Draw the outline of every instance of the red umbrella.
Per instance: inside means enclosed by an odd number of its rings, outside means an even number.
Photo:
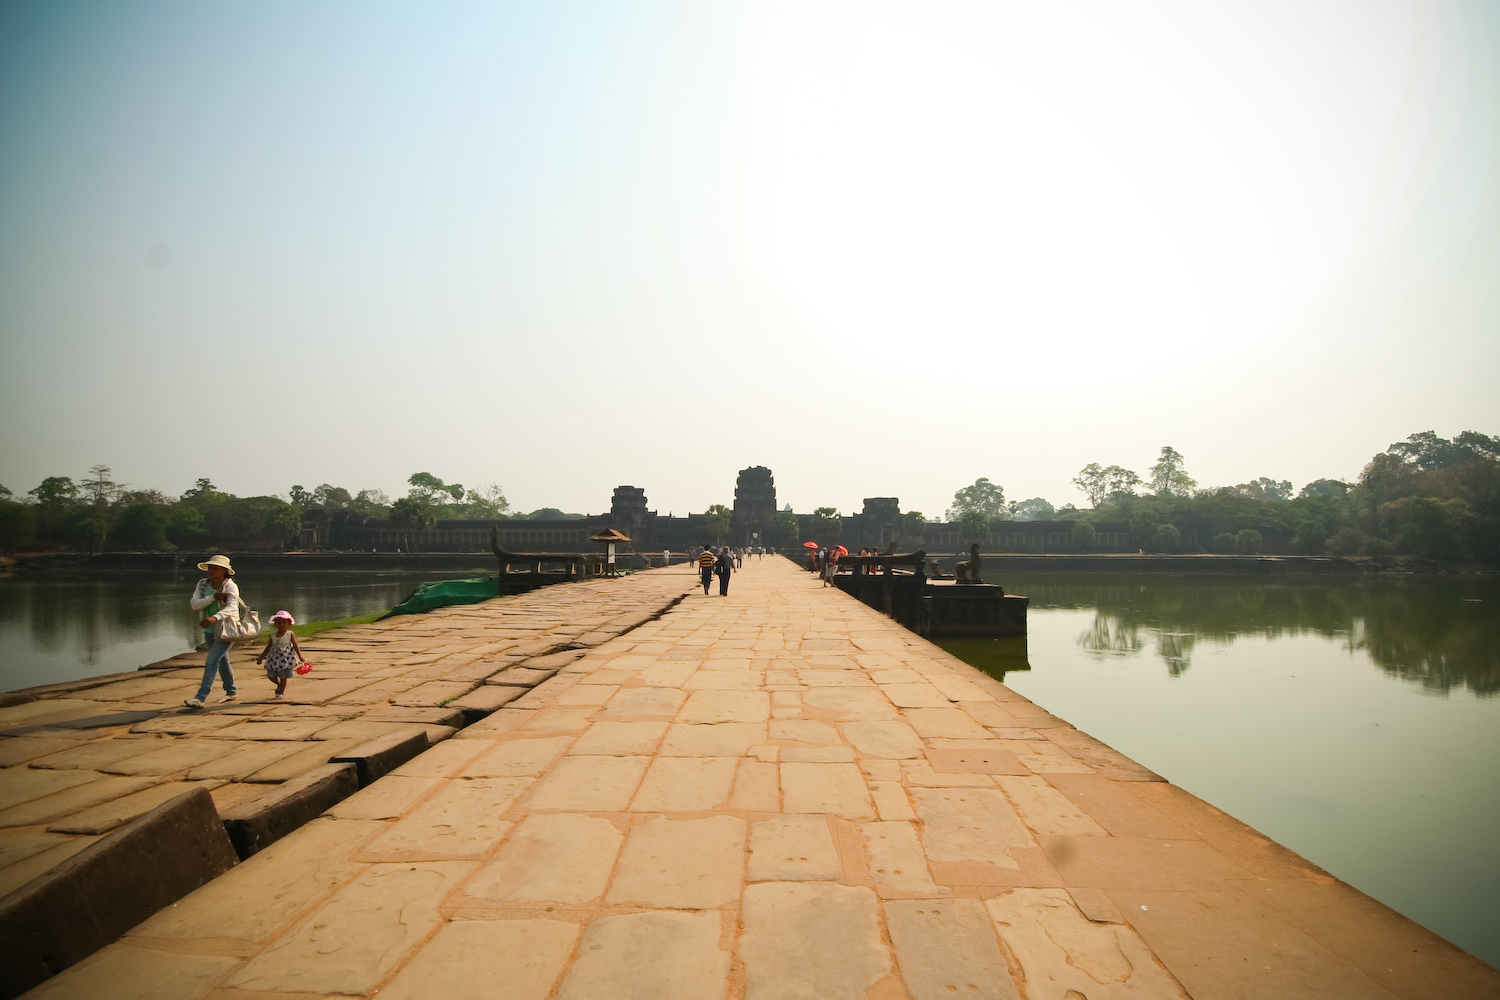
[[[837,551],[842,555],[849,555],[849,550],[842,545],[837,546]]]
[[[818,548],[819,546],[817,542],[813,541],[808,541],[803,543],[804,547],[813,548]]]

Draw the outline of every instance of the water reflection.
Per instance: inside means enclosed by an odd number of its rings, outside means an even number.
[[[0,691],[129,669],[192,649],[201,639],[186,600],[199,573],[160,574],[127,572],[110,575],[39,574],[0,579]],[[290,608],[300,620],[324,620],[384,610],[399,602],[422,580],[442,577],[442,572],[277,572],[249,574],[241,589],[251,606],[261,611],[263,620],[280,607]]]
[[[1011,592],[1028,594],[1034,609],[1059,608],[1096,609],[1092,623],[1076,637],[1078,647],[1100,658],[1137,657],[1150,650],[1175,678],[1190,669],[1195,645],[1202,640],[1227,645],[1240,636],[1281,637],[1314,634],[1366,655],[1379,669],[1439,694],[1460,686],[1485,697],[1500,693],[1500,622],[1492,611],[1500,602],[1500,582],[1489,578],[1331,581],[1324,580],[1270,581],[1264,578],[1047,576],[1009,577],[1002,582]]]

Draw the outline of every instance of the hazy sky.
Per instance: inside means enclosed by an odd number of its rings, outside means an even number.
[[[604,511],[615,484],[642,485],[655,509],[680,513],[731,500],[736,469],[770,465],[783,503],[857,510],[865,495],[899,495],[905,508],[940,514],[956,488],[988,475],[1011,497],[1085,503],[1068,481],[1091,460],[1146,471],[1164,443],[1177,447],[1201,485],[1356,476],[1372,454],[1415,431],[1500,433],[1500,3],[1414,2],[1080,3],[680,2],[6,2],[0,14],[0,482],[16,491],[104,462],[121,482],[179,493],[201,475],[240,495],[328,483],[400,493],[415,470],[471,485],[498,482],[517,507]]]

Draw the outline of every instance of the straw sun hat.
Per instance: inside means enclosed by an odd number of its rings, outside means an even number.
[[[206,571],[211,566],[216,566],[224,568],[229,576],[234,576],[234,571],[230,562],[229,558],[223,555],[214,555],[206,561],[196,565],[198,569]]]

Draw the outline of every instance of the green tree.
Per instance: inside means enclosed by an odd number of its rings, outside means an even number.
[[[1027,500],[1012,502],[1007,506],[1012,519],[1018,521],[1049,520],[1055,516],[1056,511],[1053,505],[1043,498],[1038,497]]]
[[[705,525],[708,531],[713,534],[716,545],[722,543],[723,538],[729,531],[732,520],[732,511],[727,507],[721,504],[714,504],[709,507],[705,513]]]
[[[300,506],[326,506],[316,501],[314,494],[310,493],[300,484],[294,484],[289,491],[289,497],[291,502]]]
[[[1146,550],[1152,549],[1154,543],[1158,518],[1157,512],[1148,508],[1140,508],[1133,513],[1130,518],[1132,541],[1139,549]]]
[[[190,502],[211,501],[222,499],[227,495],[219,491],[207,476],[196,480],[194,486],[183,493],[181,499]]]
[[[840,537],[842,529],[842,520],[839,511],[832,507],[820,507],[815,509],[810,521],[809,528],[813,536],[812,540],[816,540],[825,545],[833,543]]]
[[[462,501],[465,491],[461,484],[447,484],[437,477],[427,472],[419,472],[409,476],[408,483],[411,488],[407,496],[425,501],[430,505],[434,506],[445,503]]]
[[[1275,481],[1263,476],[1252,482],[1241,484],[1235,488],[1243,494],[1254,498],[1280,502],[1285,502],[1291,500],[1292,490],[1292,485],[1290,481]]]
[[[0,499],[0,551],[11,556],[33,543],[36,533],[36,515],[32,506],[8,499]]]
[[[1238,532],[1235,539],[1235,551],[1240,554],[1258,554],[1263,548],[1263,539],[1261,533],[1253,529],[1246,528]]]
[[[491,483],[477,490],[471,489],[467,492],[466,499],[469,519],[496,520],[505,518],[510,508],[510,503],[498,484]]]
[[[1071,539],[1072,547],[1081,551],[1088,551],[1094,549],[1097,543],[1097,533],[1093,523],[1086,521],[1079,521],[1074,524],[1071,533]]]
[[[982,546],[988,543],[988,537],[990,533],[990,519],[985,513],[975,510],[963,511],[958,521],[963,540],[973,543],[978,541]]]
[[[1357,529],[1350,527],[1346,527],[1341,529],[1328,539],[1326,543],[1326,548],[1330,555],[1344,557],[1351,556],[1359,553],[1362,549],[1367,537]]]
[[[376,489],[361,489],[351,502],[350,507],[357,512],[372,516],[379,516],[387,513],[391,503],[390,499],[383,491]]]
[[[349,509],[354,501],[348,489],[325,483],[319,485],[310,495],[304,494],[303,499],[298,499],[294,492],[291,502],[305,508],[311,506],[327,510],[340,510]]]
[[[1154,493],[1158,496],[1189,496],[1198,483],[1186,474],[1183,456],[1170,446],[1163,446],[1158,461],[1152,466],[1150,482]]]
[[[79,499],[79,488],[70,477],[47,477],[39,485],[28,492],[36,501],[39,506],[45,508],[59,508]]]
[[[1097,509],[1109,498],[1119,495],[1125,496],[1134,495],[1135,489],[1141,485],[1141,478],[1135,473],[1118,465],[1102,467],[1097,463],[1091,463],[1082,469],[1072,482],[1089,497],[1091,507]]]
[[[437,518],[432,504],[419,497],[407,496],[396,500],[391,506],[390,521],[393,527],[405,529],[404,538],[404,546],[409,552],[412,548],[411,539],[414,531],[432,529],[436,524]]]
[[[1164,523],[1156,526],[1154,533],[1153,546],[1155,550],[1163,552],[1175,552],[1181,550],[1182,542],[1181,533],[1175,525]]]
[[[1212,545],[1212,550],[1217,553],[1228,554],[1234,552],[1235,542],[1235,535],[1229,532],[1221,532],[1213,536]]]
[[[987,478],[980,478],[970,485],[955,492],[952,505],[946,515],[950,520],[959,521],[964,513],[975,512],[981,514],[989,520],[1006,519],[1008,515],[1005,505],[1003,488],[994,484]]]
[[[800,540],[800,525],[794,512],[787,510],[783,510],[776,513],[771,529],[772,544],[785,549],[794,548]]]
[[[1327,533],[1322,523],[1314,520],[1305,520],[1299,525],[1293,539],[1294,544],[1301,553],[1309,555],[1321,554],[1325,548],[1327,540]]]
[[[907,511],[901,515],[900,533],[904,539],[915,543],[919,547],[925,543],[926,524],[927,520],[921,511]]]
[[[1350,490],[1350,484],[1338,480],[1323,478],[1308,483],[1298,492],[1298,498],[1321,497],[1339,498],[1345,496]]]

